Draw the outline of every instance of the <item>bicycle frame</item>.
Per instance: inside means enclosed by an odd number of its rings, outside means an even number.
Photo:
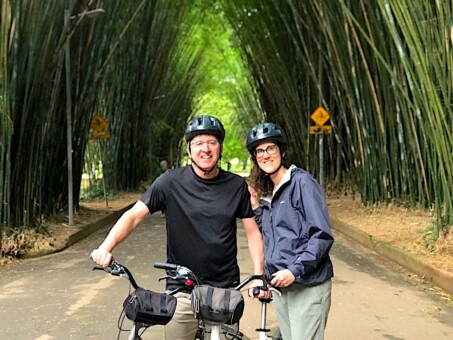
[[[263,300],[265,299],[259,301],[261,301],[261,320],[260,327],[261,328],[257,329],[258,335],[258,340],[271,340],[273,339],[269,337],[268,338],[267,333],[271,330],[266,328],[267,309],[267,305],[271,300],[272,299]]]
[[[159,269],[163,269],[167,271],[167,275],[158,279],[160,280],[168,278],[171,278],[175,280],[180,279],[189,280],[193,279],[196,284],[201,284],[201,282],[190,269],[179,265],[158,262],[153,265]],[[269,287],[264,276],[262,275],[251,275],[245,279],[233,289],[240,290],[252,281],[258,279],[263,281],[264,285],[261,287],[255,287],[253,292],[254,296],[258,296],[261,288],[263,290],[270,289],[280,294],[280,292],[274,288]],[[266,317],[267,305],[272,299],[260,299],[261,305],[261,322],[260,327],[257,331],[259,335],[259,340],[272,340],[266,335],[270,330],[266,329]],[[220,335],[223,327],[227,326],[222,323],[217,324],[209,323],[211,330],[210,340],[220,340]],[[229,335],[239,339],[244,339],[245,337],[240,331],[237,335],[229,333]],[[168,271],[172,272],[173,276],[168,274]]]
[[[159,281],[165,279],[170,278],[184,282],[186,286],[192,286],[195,284],[199,285],[201,282],[190,269],[179,265],[164,263],[155,263],[153,267],[166,270],[167,275],[159,278]],[[139,287],[130,271],[125,266],[113,261],[107,268],[99,267],[94,267],[93,270],[102,270],[112,275],[117,276],[124,277],[128,279],[135,290]],[[210,327],[210,340],[219,340],[222,332],[222,328],[226,329],[227,334],[237,339],[247,339],[241,332],[228,330],[230,328],[227,324],[213,323],[208,323]],[[266,328],[266,310],[267,304],[271,301],[270,300],[260,300],[262,304],[261,309],[261,323],[260,328],[256,330],[259,335],[259,340],[268,340],[273,339],[266,336],[268,331]],[[133,323],[128,335],[128,340],[136,340],[141,338],[139,333],[140,329],[149,327],[150,325],[134,322]],[[233,289],[240,290],[253,280],[259,279],[265,281],[262,275],[253,275],[248,277]],[[276,289],[267,287],[267,285],[260,287],[254,287],[254,295],[258,296],[260,290],[270,289],[279,293]],[[206,328],[201,321],[199,326],[204,339]],[[173,295],[182,289],[175,289],[167,294]],[[173,274],[169,276],[168,271]]]
[[[210,340],[220,340],[220,332],[221,326],[220,324],[218,325],[212,325],[211,328],[211,335]]]
[[[171,278],[177,281],[184,281],[186,287],[193,288],[194,285],[200,285],[201,281],[191,270],[185,267],[178,265],[167,263],[162,263],[158,262],[154,264],[155,268],[166,270],[167,275],[159,278],[159,281],[164,279]],[[209,323],[210,329],[210,340],[220,340],[221,329],[223,324]],[[202,327],[201,332],[204,338],[206,328],[200,322],[198,327]],[[177,291],[173,291],[171,293],[173,294]],[[171,276],[168,272],[172,272]]]
[[[127,340],[134,340],[141,339],[139,335],[139,331],[141,327],[140,328],[140,324],[133,322],[133,324],[129,332]]]

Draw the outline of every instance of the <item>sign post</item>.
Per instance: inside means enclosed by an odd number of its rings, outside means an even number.
[[[73,136],[72,131],[72,101],[71,76],[70,43],[69,45],[71,36],[69,33],[69,29],[70,21],[79,17],[81,21],[82,18],[104,13],[104,9],[98,8],[93,10],[89,10],[72,16],[70,14],[70,9],[64,9],[64,24],[65,34],[64,51],[65,71],[66,103],[66,119],[67,141],[68,182],[68,217],[70,226],[74,225],[74,215],[73,192],[73,171],[72,148],[72,140]]]
[[[91,140],[105,140],[110,138],[110,134],[107,128],[108,124],[106,120],[101,116],[99,114],[95,114],[92,118],[90,123],[89,138]],[[106,205],[108,208],[108,200],[106,192],[105,182],[104,163],[102,157],[102,153],[101,151],[102,174],[102,178],[103,188]]]
[[[332,127],[329,122],[330,116],[326,110],[321,106],[314,111],[310,117],[313,123],[310,125],[309,130],[310,134],[315,134],[318,136],[319,158],[319,181],[320,185],[324,188],[324,172],[323,141],[323,137],[324,133],[330,134],[332,131]]]

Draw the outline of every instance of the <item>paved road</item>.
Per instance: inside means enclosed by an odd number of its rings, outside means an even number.
[[[108,231],[106,227],[62,252],[41,258],[25,261],[19,265],[0,267],[0,339],[40,339],[117,339],[117,321],[121,311],[121,305],[128,291],[128,282],[124,279],[112,277],[101,272],[93,272],[91,263],[88,259],[89,251],[99,244]],[[395,271],[367,250],[345,240],[340,235],[336,235],[336,242],[332,253],[335,271],[332,307],[327,328],[327,339],[353,340],[372,339],[453,339],[453,309],[448,307],[436,296],[422,290],[406,279],[405,274]],[[116,252],[116,258],[135,272],[138,283],[152,289],[161,290],[165,286],[157,281],[160,271],[152,267],[153,262],[165,260],[163,217],[153,216],[138,229]],[[259,303],[247,300],[246,313],[241,323],[244,333],[253,339],[257,338],[254,331],[259,322]],[[239,259],[244,276],[250,274],[251,268],[242,229],[239,233]],[[144,339],[163,339],[162,326],[156,326],[145,333]],[[276,326],[274,314],[269,312],[269,326]]]

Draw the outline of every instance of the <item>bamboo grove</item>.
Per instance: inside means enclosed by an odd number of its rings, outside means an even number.
[[[342,183],[357,190],[365,203],[392,202],[432,209],[438,230],[453,223],[453,1],[403,0],[346,0],[332,1],[324,0],[286,1],[232,0],[225,3],[225,10],[237,37],[237,43],[250,70],[262,109],[268,120],[277,121],[287,129],[292,146],[294,161],[314,173],[318,171],[316,137],[309,135],[310,115],[318,106],[324,106],[330,114],[333,132],[328,141],[327,170],[330,183]]]
[[[39,0],[33,1],[2,1],[1,14],[1,39],[0,112],[1,126],[0,155],[1,159],[0,178],[1,220],[4,231],[19,227],[39,226],[43,216],[67,210],[68,194],[66,111],[68,100],[71,104],[73,137],[71,142],[74,173],[74,203],[78,205],[80,184],[85,151],[89,140],[90,120],[96,112],[108,120],[111,138],[100,142],[104,154],[104,168],[110,170],[110,187],[123,189],[136,188],[141,180],[145,180],[150,170],[150,160],[164,154],[177,154],[179,138],[172,138],[181,134],[188,116],[193,112],[192,93],[198,78],[194,72],[201,56],[196,50],[186,51],[180,40],[180,30],[189,8],[189,2],[147,1],[143,0],[119,1],[80,0],[56,1]],[[70,47],[70,74],[65,68],[65,43]],[[66,96],[65,76],[70,80],[71,92]],[[65,25],[64,14],[66,9],[70,10],[70,21]],[[103,9],[103,13],[90,16],[96,9]]]
[[[74,171],[74,203],[78,205],[81,176],[89,143],[95,143],[103,157],[107,186],[119,190],[136,189],[141,181],[149,179],[150,168],[159,158],[171,156],[173,164],[178,164],[184,147],[180,142],[188,116],[201,109],[198,100],[207,89],[207,56],[206,39],[215,39],[208,46],[216,46],[215,34],[209,37],[209,27],[200,33],[200,23],[207,13],[220,19],[208,21],[210,26],[225,22],[232,34],[232,42],[239,52],[249,76],[231,96],[236,102],[239,133],[262,119],[278,122],[288,132],[292,161],[316,175],[319,171],[317,136],[309,134],[310,114],[321,105],[330,113],[333,134],[324,136],[327,185],[355,190],[366,204],[397,202],[409,206],[432,209],[438,230],[453,224],[453,93],[453,1],[405,0],[280,0],[276,1],[246,0],[211,1],[201,0],[109,0],[28,1],[3,0],[1,4],[0,45],[0,217],[4,232],[18,227],[39,226],[43,216],[67,209],[67,108],[69,102],[73,135],[71,142]],[[90,120],[99,113],[109,122],[110,139],[99,141],[89,141]],[[65,24],[64,9],[70,9],[70,21]],[[93,16],[87,14],[102,7],[103,13]],[[65,67],[65,56],[70,57],[70,73]],[[65,55],[68,44],[70,53]]]

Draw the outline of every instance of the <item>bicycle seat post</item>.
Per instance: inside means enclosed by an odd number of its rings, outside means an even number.
[[[263,340],[268,339],[267,334],[265,334],[271,330],[266,328],[267,308],[267,304],[271,301],[268,299],[262,299],[260,300],[261,304],[261,319],[260,328],[256,329],[256,330],[259,334],[259,340]]]
[[[213,324],[211,327],[211,340],[215,340],[219,339],[220,340],[220,330],[221,326],[218,324]]]

